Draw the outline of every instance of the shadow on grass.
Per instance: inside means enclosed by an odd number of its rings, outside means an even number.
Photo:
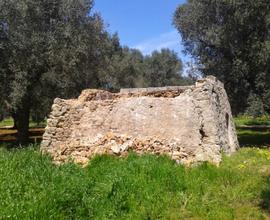
[[[251,147],[266,148],[270,148],[270,134],[269,130],[261,131],[254,130],[250,129],[239,129],[238,127],[237,131],[239,143],[241,147]]]

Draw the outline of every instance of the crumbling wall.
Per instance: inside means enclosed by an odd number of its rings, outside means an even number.
[[[179,163],[188,164],[200,161],[208,161],[218,164],[221,160],[221,153],[230,154],[238,149],[238,143],[229,102],[222,83],[211,76],[197,81],[195,86],[134,89],[123,89],[118,93],[112,93],[101,90],[84,90],[78,99],[70,100],[55,99],[45,132],[41,146],[42,151],[51,154],[56,164],[71,160],[84,165],[96,154],[113,154],[123,156],[130,151],[134,151],[139,154],[147,153],[166,154]]]

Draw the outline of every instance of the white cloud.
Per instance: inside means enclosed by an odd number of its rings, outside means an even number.
[[[179,53],[181,53],[182,48],[180,35],[179,35],[177,31],[170,31],[170,32],[162,34],[159,36],[158,37],[146,40],[134,46],[133,48],[139,49],[144,55],[148,55],[152,53],[155,50],[160,50],[163,48],[168,48],[173,50]]]

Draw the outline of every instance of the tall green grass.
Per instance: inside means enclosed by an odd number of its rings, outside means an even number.
[[[204,164],[198,167],[186,168],[178,165],[165,156],[158,157],[149,155],[137,156],[131,153],[127,158],[119,158],[108,156],[99,156],[94,158],[86,169],[73,164],[58,166],[53,165],[49,157],[41,155],[37,147],[33,148],[13,150],[0,149],[0,219],[214,219],[269,219],[270,203],[269,199],[270,191],[270,151],[258,149],[243,149],[230,158],[226,157],[220,167]]]

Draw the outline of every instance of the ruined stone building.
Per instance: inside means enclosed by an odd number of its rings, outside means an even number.
[[[238,143],[230,106],[223,84],[211,76],[206,78],[198,80],[194,86],[133,89],[123,89],[118,93],[112,93],[101,90],[84,90],[79,98],[70,100],[55,99],[40,149],[52,155],[53,159],[56,163],[66,162],[71,160],[85,165],[95,154],[111,154],[123,156],[132,151],[141,154],[146,153],[165,154],[180,163],[189,164],[196,162],[207,161],[217,164],[221,161],[222,152],[229,155],[238,149]]]

